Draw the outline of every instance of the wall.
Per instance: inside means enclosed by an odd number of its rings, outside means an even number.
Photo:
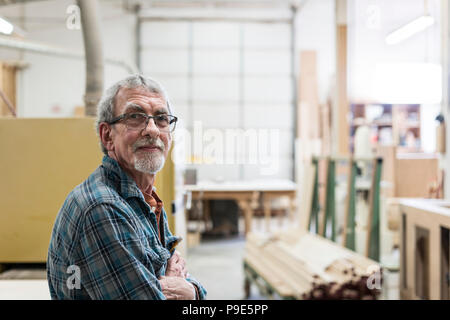
[[[22,117],[69,117],[73,115],[74,108],[83,104],[83,97],[85,86],[85,65],[84,60],[46,55],[0,48],[0,60],[22,60],[29,65],[19,73],[18,82],[18,115]],[[13,5],[0,7],[0,14],[26,31],[26,40],[39,42],[77,52],[84,53],[82,34],[81,30],[71,30],[67,28],[67,20],[70,15],[66,13],[67,7],[75,1],[59,0],[61,1],[45,1],[33,2],[26,5]],[[135,18],[122,10],[118,3],[102,2],[100,6],[104,53],[104,57],[120,59],[128,63],[134,63],[134,32]],[[124,69],[115,65],[105,64],[105,88],[129,73]],[[24,19],[16,18],[23,13],[25,17]]]

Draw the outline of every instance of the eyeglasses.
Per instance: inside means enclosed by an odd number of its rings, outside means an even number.
[[[144,113],[127,113],[119,116],[108,122],[111,125],[115,124],[121,121],[126,125],[127,129],[139,131],[145,129],[148,125],[150,119],[154,119],[153,120],[155,124],[161,132],[174,132],[178,118],[175,116],[165,114],[150,116]]]

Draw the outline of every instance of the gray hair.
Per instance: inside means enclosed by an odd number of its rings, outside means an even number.
[[[127,77],[117,82],[107,89],[99,103],[97,108],[96,131],[99,136],[99,127],[101,122],[109,122],[113,120],[115,116],[114,114],[115,106],[115,97],[121,88],[128,88],[130,89],[142,87],[150,92],[159,94],[166,102],[170,114],[172,114],[167,94],[161,84],[155,80],[139,74],[135,74]],[[100,138],[100,145],[103,153],[107,155],[107,151]]]

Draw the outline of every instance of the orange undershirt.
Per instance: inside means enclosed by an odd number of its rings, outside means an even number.
[[[160,219],[163,206],[163,203],[158,196],[154,190],[153,189],[151,194],[150,194],[143,192],[144,197],[146,202],[148,203],[152,210],[155,214],[157,222],[158,236],[161,242],[160,223]]]

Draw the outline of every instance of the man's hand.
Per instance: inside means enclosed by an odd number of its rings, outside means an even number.
[[[159,279],[162,289],[163,294],[165,295],[168,300],[195,300],[196,291],[193,285],[189,282],[183,278],[174,276],[164,276]]]
[[[186,278],[188,273],[186,268],[186,264],[185,261],[177,251],[175,251],[171,258],[168,261],[167,267],[166,270],[165,275],[169,277],[177,277]]]

